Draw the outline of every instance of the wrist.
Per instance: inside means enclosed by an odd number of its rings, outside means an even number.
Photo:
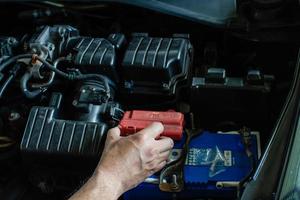
[[[107,170],[99,166],[95,171],[95,172],[91,179],[95,182],[96,186],[96,188],[103,188],[99,191],[103,191],[103,190],[107,191],[111,198],[106,197],[108,198],[105,199],[117,199],[122,195],[124,191],[123,186],[121,182],[115,174],[109,170]]]

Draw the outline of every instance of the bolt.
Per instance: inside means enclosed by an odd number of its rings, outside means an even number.
[[[52,43],[48,43],[47,46],[49,51],[53,51],[54,47]]]
[[[178,152],[174,152],[176,151],[172,152],[172,156],[175,156],[173,157],[178,156]]]
[[[219,189],[223,188],[223,184],[222,183],[218,183],[217,182],[216,187]]]
[[[166,83],[164,83],[162,84],[163,88],[169,88],[169,85]]]
[[[72,104],[75,106],[79,103],[78,102],[77,100],[73,100]]]
[[[13,38],[8,38],[8,43],[12,45],[12,44],[16,43],[16,40]]]
[[[9,117],[9,121],[14,121],[19,119],[20,118],[20,114],[16,112],[11,112]]]
[[[45,12],[46,15],[49,16],[51,15],[51,12],[48,8]]]
[[[127,81],[124,83],[124,87],[128,89],[132,87],[133,85],[133,83],[129,81]]]

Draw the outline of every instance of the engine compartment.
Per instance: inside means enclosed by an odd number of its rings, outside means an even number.
[[[134,190],[128,192],[122,198],[129,200],[142,198],[173,199],[194,199],[198,198],[221,199],[239,198],[245,185],[251,178],[259,161],[260,155],[266,146],[290,87],[297,54],[297,46],[292,43],[253,41],[242,37],[231,31],[210,27],[174,17],[150,11],[122,5],[108,5],[98,8],[90,8],[86,11],[75,8],[64,10],[38,4],[7,4],[8,11],[1,7],[1,22],[8,28],[0,33],[0,84],[1,115],[0,126],[1,173],[5,172],[0,182],[2,195],[12,190],[21,195],[21,199],[64,199],[84,182],[92,172],[100,158],[107,130],[112,127],[119,125],[124,128],[124,135],[133,133],[156,119],[164,123],[165,128],[170,125],[165,134],[174,138],[176,142],[170,165],[185,157],[185,167],[179,172],[184,174],[184,188],[163,189],[157,182],[162,176],[156,173]],[[186,139],[193,130],[200,134],[190,142],[190,148],[184,157]],[[167,177],[166,182],[175,183],[172,177]],[[217,172],[211,175],[211,168],[216,166]],[[4,19],[11,17],[9,24]],[[160,174],[168,172],[166,167]],[[11,11],[19,14],[16,18]],[[197,179],[196,174],[202,174]]]

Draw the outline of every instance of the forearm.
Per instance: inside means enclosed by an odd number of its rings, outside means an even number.
[[[69,200],[93,200],[97,199],[102,200],[100,199],[107,200],[117,200],[122,193],[122,191],[120,183],[108,174],[107,173],[102,171],[103,170],[96,170],[95,174],[87,181],[83,187],[72,196]]]

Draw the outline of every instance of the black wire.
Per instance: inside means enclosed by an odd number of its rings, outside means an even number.
[[[254,156],[255,155],[251,155],[249,158],[251,167],[250,171],[241,179],[243,180],[240,180],[238,188],[238,197],[240,198],[242,194],[242,191],[241,191],[243,187],[244,187],[246,182],[249,181],[249,180],[253,174],[256,167],[256,162]]]
[[[256,161],[255,157],[253,153],[251,153],[248,157],[250,162],[251,168],[245,176],[240,180],[238,188],[238,197],[240,198],[242,194],[241,190],[244,186],[247,181],[249,181],[249,180],[253,174],[257,164]],[[252,151],[249,149],[249,145],[247,145],[245,141],[244,136],[241,131],[243,130],[242,128],[239,132],[241,137],[243,141],[244,146],[246,154],[247,154],[247,150]],[[250,136],[251,138],[251,135]]]
[[[0,89],[0,99],[1,99],[4,93],[8,86],[12,81],[14,79],[14,75],[10,75],[8,79],[5,81]]]
[[[66,73],[58,69],[44,59],[38,56],[34,57],[43,64],[46,67],[60,76],[69,80],[82,80],[93,79],[97,79],[103,82],[108,100],[110,97],[110,89],[109,85],[108,80],[109,79],[104,76],[99,74],[80,74]],[[27,83],[29,80],[31,76],[27,73],[22,77],[21,82],[21,88],[24,94],[29,98],[33,98],[40,94],[43,91],[40,89],[33,91],[29,91],[27,87]],[[0,72],[6,68],[8,66],[15,62],[19,59],[26,58],[31,58],[33,54],[23,54],[12,57],[0,65]],[[0,89],[0,98],[1,98],[4,92],[15,76],[15,74],[11,74],[8,79],[4,82],[4,84]]]
[[[22,64],[18,63],[16,64],[15,64],[13,68],[8,72],[9,76],[5,82],[3,84],[0,89],[0,99],[2,98],[5,91],[8,87],[9,85],[14,79],[17,75],[17,74],[21,67],[21,65]]]
[[[1,72],[8,66],[12,64],[18,60],[18,59],[27,58],[31,58],[32,56],[32,54],[21,54],[10,58],[0,65],[0,72]]]
[[[44,66],[48,68],[49,70],[53,71],[60,76],[69,80],[82,80],[93,79],[97,79],[104,83],[105,90],[108,97],[109,99],[110,95],[110,89],[108,81],[108,78],[102,75],[98,74],[80,74],[66,73],[58,69],[54,66],[44,59],[38,56],[34,57],[39,61],[44,64]]]

